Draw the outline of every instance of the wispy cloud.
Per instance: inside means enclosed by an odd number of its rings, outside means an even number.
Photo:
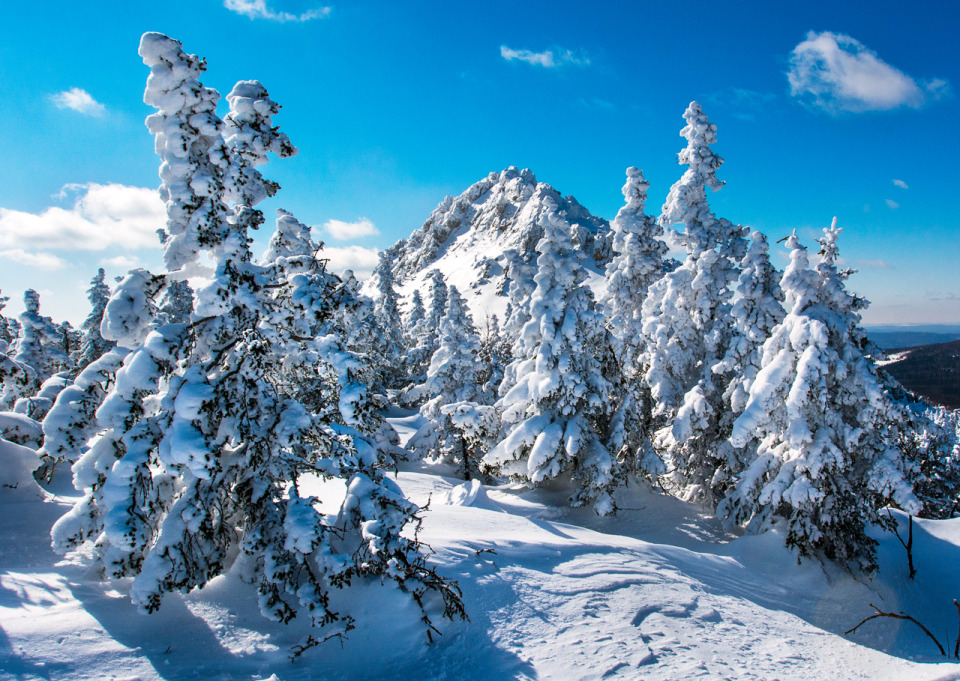
[[[598,98],[584,98],[582,97],[578,99],[578,103],[581,107],[592,110],[607,111],[616,111],[617,109],[616,105],[609,101]]]
[[[101,260],[99,264],[105,266],[121,270],[128,270],[139,266],[143,263],[137,258],[132,256],[122,255],[121,255]]]
[[[348,269],[353,270],[358,279],[364,279],[370,276],[378,263],[378,250],[374,248],[369,248],[353,245],[342,247],[326,247],[320,251],[319,257],[329,259],[329,266],[332,271],[340,273]]]
[[[927,291],[926,294],[929,301],[936,302],[949,302],[960,301],[960,295],[954,292],[934,291]]]
[[[51,254],[42,252],[36,253],[31,253],[19,248],[0,251],[0,258],[8,260],[31,267],[48,270],[53,270],[60,269],[67,265],[66,261],[58,257]]]
[[[158,246],[157,231],[165,222],[165,210],[156,190],[115,184],[66,185],[60,196],[77,195],[71,208],[48,207],[39,214],[0,208],[0,248],[10,249],[77,250],[102,250],[112,246],[134,249]]]
[[[885,199],[885,202],[888,207],[892,210],[896,210],[901,206],[897,202],[891,199]]]
[[[905,106],[916,108],[950,94],[950,84],[944,79],[933,79],[920,82],[885,62],[874,52],[850,36],[829,32],[816,33],[811,31],[790,55],[790,68],[787,74],[792,95],[808,105],[831,113],[888,110]]]
[[[366,218],[361,218],[354,222],[347,222],[339,220],[329,220],[323,226],[323,230],[333,239],[340,241],[355,239],[379,234],[379,231],[373,223]]]
[[[105,111],[105,106],[94,99],[88,92],[83,89],[74,87],[68,90],[57,93],[50,96],[51,99],[58,108],[72,110],[82,114],[98,117],[102,115]]]
[[[857,261],[858,267],[866,269],[894,269],[893,265],[882,259],[862,259]]]
[[[282,11],[278,12],[267,7],[266,0],[224,0],[224,8],[253,19],[263,19],[280,22],[303,22],[328,16],[333,9],[328,6],[318,7],[299,14]]]
[[[902,180],[896,179],[892,181],[894,185],[902,189],[909,189],[907,183]]]
[[[769,93],[763,93],[747,89],[731,87],[712,94],[707,97],[708,101],[730,110],[733,116],[742,120],[754,121],[758,114],[769,104],[776,99],[776,95]]]
[[[551,49],[540,52],[535,52],[525,49],[514,49],[502,44],[500,50],[501,57],[507,61],[520,61],[545,68],[554,68],[567,65],[580,66],[587,66],[591,63],[589,57],[581,51],[574,51],[566,49]]]

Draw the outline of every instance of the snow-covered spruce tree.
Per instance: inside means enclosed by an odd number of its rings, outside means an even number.
[[[643,379],[642,351],[644,347],[642,332],[642,307],[648,288],[664,275],[664,257],[669,249],[660,238],[664,232],[653,217],[645,214],[644,209],[649,185],[638,168],[631,167],[626,170],[627,179],[622,191],[626,202],[611,224],[613,257],[606,269],[606,294],[603,301],[614,354],[618,366],[616,386],[617,402],[607,442],[608,448],[628,463],[628,467],[653,477],[664,472],[662,462],[653,452],[647,433],[650,410],[649,391]]]
[[[447,287],[442,274],[437,270],[432,270],[428,275],[430,290],[430,301],[425,311],[424,319],[417,329],[412,331],[415,335],[415,339],[411,339],[415,344],[408,351],[408,357],[412,363],[407,365],[409,382],[399,398],[400,403],[406,406],[420,406],[429,397],[425,385],[426,371],[433,355],[438,348],[440,323],[446,311],[447,299]],[[413,373],[415,366],[420,366],[421,371]]]
[[[507,312],[504,319],[503,332],[506,341],[512,345],[520,335],[523,328],[530,319],[530,298],[536,286],[534,279],[537,269],[534,263],[527,263],[516,249],[507,249],[503,255],[505,262],[502,284],[498,288],[498,294],[506,293],[508,298]]]
[[[605,515],[616,510],[611,493],[617,479],[614,458],[600,441],[609,417],[611,385],[602,375],[599,358],[606,335],[590,289],[584,284],[585,274],[579,260],[584,256],[574,249],[567,225],[550,210],[545,214],[544,235],[538,245],[536,285],[530,303],[531,317],[514,346],[510,371],[516,382],[495,405],[502,413],[506,437],[484,457],[483,463],[516,479],[538,485],[568,473],[580,486],[572,501],[576,506],[592,501],[597,514]]]
[[[167,323],[184,323],[189,322],[193,310],[194,300],[194,291],[187,280],[175,280],[168,280],[158,310],[158,317]]]
[[[730,309],[732,332],[723,358],[708,367],[708,373],[686,394],[670,431],[660,433],[659,443],[669,449],[675,468],[672,477],[688,497],[701,500],[713,507],[723,498],[734,478],[753,458],[755,453],[750,446],[745,450],[733,447],[729,441],[734,420],[744,410],[747,392],[759,369],[761,347],[784,316],[778,273],[770,263],[766,238],[759,232],[752,232],[750,246],[740,265],[741,273],[737,289],[739,297]]]
[[[438,270],[431,270],[428,278],[430,289],[430,302],[426,312],[426,327],[430,335],[428,339],[428,351],[431,358],[438,345],[438,332],[441,321],[447,310],[448,290],[444,277]]]
[[[444,413],[443,407],[455,403],[476,401],[480,394],[478,357],[479,341],[472,320],[461,296],[455,286],[450,286],[448,292],[447,309],[439,327],[439,345],[431,359],[424,386],[424,392],[428,399],[421,409],[428,422],[414,435],[409,445],[418,455],[447,463],[460,463],[466,478],[476,477],[478,469],[461,431],[455,426],[448,413]]]
[[[797,548],[801,557],[821,552],[829,558],[868,571],[875,568],[875,540],[867,535],[867,524],[889,524],[889,516],[880,509],[892,504],[912,514],[921,509],[909,482],[913,472],[897,446],[903,410],[886,395],[874,365],[860,351],[859,310],[865,306],[864,300],[846,292],[843,282],[847,275],[836,268],[838,230],[834,224],[821,240],[821,260],[815,272],[809,269],[807,252],[795,235],[788,239],[792,257],[781,282],[788,313],[763,345],[761,367],[751,385],[744,410],[733,425],[731,440],[734,447],[756,446],[756,456],[717,508],[720,516],[755,533],[777,525],[785,528],[787,545]]]
[[[741,273],[737,289],[738,297],[732,307],[733,336],[723,359],[711,368],[720,385],[726,385],[723,395],[725,407],[708,415],[715,420],[717,436],[704,443],[713,449],[713,456],[709,451],[703,452],[698,458],[703,468],[695,477],[700,480],[707,497],[715,504],[722,499],[733,480],[755,457],[754,443],[747,449],[734,448],[729,441],[733,423],[745,408],[750,388],[760,370],[762,346],[785,316],[782,292],[779,283],[781,275],[770,262],[766,237],[757,230],[751,234],[750,246],[741,264]]]
[[[16,337],[16,333],[13,333],[8,318],[1,314],[9,301],[9,297],[2,295],[2,291],[0,291],[0,352],[6,353],[10,345]]]
[[[338,303],[335,309],[336,325],[343,340],[345,349],[354,354],[366,358],[365,368],[361,370],[363,384],[375,388],[380,382],[380,367],[384,361],[383,356],[385,344],[376,319],[373,301],[360,293],[360,285],[352,270],[345,270],[336,297]]]
[[[918,515],[923,518],[942,519],[957,517],[960,513],[960,412],[938,407],[919,410],[915,408],[906,410],[907,419],[901,429],[899,446],[908,460],[916,467],[916,478],[914,482],[914,493],[924,507]]]
[[[486,315],[478,330],[480,344],[477,356],[478,368],[477,380],[480,389],[478,401],[484,404],[494,404],[499,394],[499,389],[504,376],[505,369],[511,358],[510,346],[502,334],[497,315]]]
[[[351,326],[363,321],[355,318],[355,311],[365,307],[369,321],[368,331],[376,331],[372,305],[367,300],[358,300],[358,283],[349,270],[347,282],[326,271],[326,260],[315,256],[323,251],[312,241],[310,228],[282,209],[277,209],[276,233],[261,260],[264,265],[272,264],[292,286],[275,288],[274,302],[283,309],[292,309],[300,325],[298,336],[317,338],[315,353],[301,353],[295,347],[287,357],[286,370],[281,378],[284,390],[312,409],[320,410],[337,403],[344,423],[373,438],[380,449],[381,462],[387,467],[404,458],[407,452],[398,447],[399,437],[382,417],[365,381],[377,370],[369,356],[350,348],[358,339]]]
[[[67,366],[69,359],[62,349],[63,337],[61,330],[51,319],[40,314],[40,298],[37,292],[31,289],[24,292],[24,311],[20,316],[20,333],[16,342],[14,360],[31,367],[36,371],[38,386],[54,373]]]
[[[91,311],[81,326],[82,335],[79,359],[77,363],[78,370],[82,371],[88,365],[113,348],[115,344],[103,338],[100,332],[100,327],[111,291],[105,280],[105,270],[101,267],[93,279],[87,293],[91,306]]]
[[[380,251],[378,263],[372,275],[376,292],[374,300],[374,314],[379,330],[382,364],[378,367],[381,377],[379,384],[373,387],[382,391],[391,388],[399,387],[402,377],[402,360],[405,346],[400,326],[401,318],[391,259],[386,251]]]
[[[410,306],[404,318],[404,323],[406,354],[404,359],[406,376],[414,384],[424,381],[426,369],[429,364],[430,357],[427,353],[430,337],[436,333],[436,329],[429,329],[427,325],[425,308],[419,290],[413,290]]]
[[[50,479],[57,465],[64,462],[74,464],[88,449],[87,443],[98,433],[99,429],[96,413],[114,382],[116,373],[121,366],[127,350],[115,346],[85,366],[73,383],[61,390],[41,423],[44,437],[42,447],[38,452],[41,458],[42,466],[37,475],[38,479]]]
[[[731,341],[730,306],[733,295],[731,285],[739,275],[739,264],[746,251],[745,229],[713,214],[706,197],[706,188],[718,190],[723,184],[715,175],[723,161],[710,147],[716,140],[716,126],[710,123],[697,102],[692,102],[683,116],[687,122],[680,134],[687,139],[687,146],[678,156],[679,163],[689,165],[680,180],[672,186],[658,221],[663,225],[683,224],[682,238],[686,254],[684,262],[651,287],[642,309],[645,379],[653,397],[654,440],[657,450],[667,462],[672,486],[687,496],[705,498],[713,462],[700,459],[712,457],[712,446],[720,440],[716,428],[717,415],[724,409],[722,377],[712,373],[712,366],[723,358]]]
[[[463,613],[458,591],[426,566],[415,542],[399,535],[416,510],[382,473],[376,445],[347,423],[339,404],[305,404],[289,392],[283,378],[288,367],[322,356],[322,339],[301,335],[305,327],[331,313],[323,270],[293,274],[277,263],[255,265],[250,255],[247,227],[263,222],[253,205],[234,204],[232,211],[216,193],[194,207],[206,217],[221,216],[223,224],[205,223],[204,240],[166,238],[164,259],[189,269],[203,247],[217,265],[212,282],[198,293],[197,307],[190,324],[154,324],[147,313],[148,280],[119,288],[107,310],[104,329],[118,329],[117,344],[131,349],[96,417],[105,430],[74,467],[75,484],[85,490],[85,498],[53,528],[54,547],[62,551],[92,538],[96,562],[109,577],[133,576],[130,597],[142,610],[156,611],[165,592],[200,587],[239,561],[238,571],[258,586],[261,613],[283,623],[304,612],[331,637],[351,629],[351,615],[331,610],[330,587],[342,587],[355,578],[389,577],[421,603],[428,592],[440,593],[450,614]],[[140,53],[152,71],[145,99],[161,105],[161,116],[190,150],[194,141],[213,152],[224,146],[211,139],[210,129],[221,129],[210,113],[201,136],[177,110],[194,102],[190,97],[157,97],[158,91],[176,91],[175,84],[214,95],[197,83],[201,62],[164,35],[147,33],[141,41]],[[334,518],[317,511],[314,498],[299,495],[298,480],[305,473],[344,478],[348,489],[339,513]],[[231,114],[263,116],[251,129],[273,130],[268,117],[277,107],[262,91],[254,102],[231,100]],[[221,171],[206,186],[226,185],[224,195],[251,201],[266,192],[251,185],[238,186],[226,166],[211,165]],[[165,199],[181,206],[194,190],[165,180]],[[170,234],[192,234],[170,223],[185,217],[191,225],[201,219],[167,207]],[[264,153],[277,150],[253,133],[245,144]],[[174,149],[159,140],[158,147],[166,164]],[[319,642],[311,635],[305,646]]]
[[[18,361],[6,353],[0,353],[0,387],[2,391],[0,395],[0,411],[11,410],[21,395],[36,391],[38,384],[37,375],[33,368]]]

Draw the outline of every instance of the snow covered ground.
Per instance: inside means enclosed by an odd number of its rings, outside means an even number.
[[[922,621],[952,652],[959,622],[953,599],[960,596],[960,520],[915,522],[916,579],[908,580],[905,551],[893,535],[880,534],[880,571],[871,581],[810,560],[800,564],[776,534],[736,539],[692,505],[637,487],[624,491],[618,516],[598,519],[590,510],[566,510],[563,489],[529,491],[512,485],[486,486],[445,477],[454,471],[410,463],[397,476],[402,489],[417,503],[428,504],[420,536],[433,550],[432,562],[461,585],[470,622],[441,624],[442,638],[427,646],[417,621],[419,612],[402,593],[375,586],[337,594],[359,621],[346,642],[331,641],[290,662],[288,649],[308,632],[301,624],[275,625],[258,615],[254,590],[231,575],[218,578],[201,592],[168,596],[158,614],[141,616],[128,602],[125,582],[102,583],[88,573],[79,555],[63,559],[49,550],[48,529],[73,501],[65,485],[44,502],[23,491],[0,491],[0,679],[466,679],[883,679],[960,680],[960,664],[948,662],[914,623],[884,618],[869,621],[850,637],[842,634],[872,612],[870,602],[885,611],[904,611]],[[392,422],[408,436],[417,417],[397,417]],[[322,495],[325,483],[305,480],[303,489]]]

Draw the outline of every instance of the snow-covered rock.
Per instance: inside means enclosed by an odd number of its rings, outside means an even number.
[[[493,172],[458,196],[445,198],[421,227],[389,249],[399,292],[406,306],[415,289],[427,295],[429,274],[434,270],[441,271],[447,284],[456,286],[463,295],[476,323],[481,324],[487,316],[495,314],[503,321],[508,299],[507,295],[512,277],[510,270],[511,254],[529,265],[535,263],[537,242],[543,237],[543,225],[547,214],[554,214],[563,222],[573,226],[575,247],[587,255],[583,263],[587,269],[589,285],[595,290],[602,285],[602,271],[611,257],[611,232],[607,221],[593,215],[571,196],[563,196],[549,184],[539,182],[529,169],[519,170],[512,166],[500,172]]]

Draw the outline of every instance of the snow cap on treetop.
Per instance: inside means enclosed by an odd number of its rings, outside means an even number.
[[[39,295],[34,289],[29,289],[24,292],[24,306],[27,313],[36,313],[39,311],[40,303]]]
[[[821,257],[821,261],[829,265],[835,264],[839,251],[837,244],[839,234],[844,228],[837,228],[837,217],[833,217],[830,228],[823,228],[824,236],[817,240],[821,247],[819,253]]]
[[[635,167],[631,166],[626,171],[627,180],[622,189],[622,192],[626,202],[627,207],[632,210],[638,211],[644,208],[649,188],[649,184],[645,179],[643,175],[643,171]]]
[[[692,101],[683,115],[688,124],[681,130],[680,135],[688,139],[688,146],[678,154],[678,163],[687,165],[700,176],[701,182],[715,191],[720,189],[725,184],[716,177],[715,172],[723,163],[723,159],[717,155],[713,153],[709,145],[716,143],[716,136],[717,126],[709,121],[698,102]]]
[[[147,66],[154,66],[162,61],[173,62],[182,51],[182,43],[161,33],[155,32],[147,32],[142,35],[138,51]]]

